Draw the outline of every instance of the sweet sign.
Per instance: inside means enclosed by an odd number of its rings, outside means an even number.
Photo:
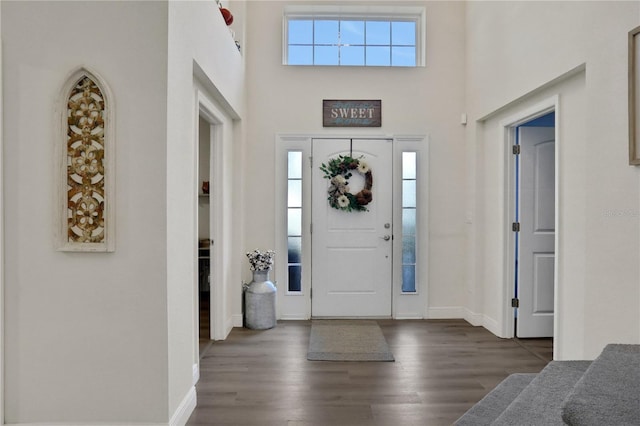
[[[381,100],[323,100],[323,127],[381,127]]]

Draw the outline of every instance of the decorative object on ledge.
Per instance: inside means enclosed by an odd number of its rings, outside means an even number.
[[[210,181],[203,181],[202,186],[202,194],[209,194],[210,187],[209,182]]]
[[[253,274],[253,278],[250,283],[244,285],[245,311],[245,327],[259,330],[272,328],[276,326],[276,288],[269,278],[269,272],[272,268],[275,252],[271,250],[263,251],[256,249],[246,253],[250,263]]]
[[[59,177],[60,223],[58,250],[65,251],[107,252],[114,250],[113,195],[114,184],[113,161],[113,124],[111,116],[111,96],[105,83],[93,73],[81,68],[70,76],[63,87],[61,111],[61,138],[58,144]]]
[[[216,0],[216,3],[219,8],[223,18],[227,26],[231,25],[233,22],[233,16],[230,11],[222,6],[221,0]]]
[[[329,179],[331,184],[328,189],[328,200],[331,207],[348,212],[353,211],[369,211],[366,207],[372,200],[372,187],[373,181],[372,172],[367,163],[360,158],[339,155],[337,158],[330,159],[327,164],[321,163],[320,170],[325,174],[324,178]],[[352,177],[354,172],[358,173],[364,176],[365,181],[364,188],[356,194],[351,194],[348,180]]]
[[[323,127],[381,127],[381,100],[323,100]]]
[[[234,19],[232,13],[227,9],[223,7],[220,7],[220,11],[227,26],[231,25],[232,24]]]
[[[628,107],[629,113],[629,165],[640,165],[640,26],[629,32],[628,38],[629,42],[628,50],[629,48],[628,95],[629,103]]]

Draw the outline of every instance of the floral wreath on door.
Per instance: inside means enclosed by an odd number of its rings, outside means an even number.
[[[354,159],[351,155],[344,156],[339,154],[338,157],[330,159],[326,164],[323,162],[319,169],[325,174],[324,178],[330,180],[330,185],[328,189],[328,200],[331,207],[340,210],[349,212],[354,211],[369,211],[366,207],[372,200],[372,192],[373,178],[371,169],[366,162],[362,160],[363,156]],[[353,175],[353,173],[359,173],[364,177],[365,181],[363,189],[355,194],[350,193],[349,180]]]

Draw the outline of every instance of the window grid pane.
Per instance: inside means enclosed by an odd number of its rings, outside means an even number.
[[[340,40],[343,45],[358,45],[363,46],[364,42],[365,30],[364,21],[340,21]]]
[[[366,41],[367,45],[373,45],[386,46],[391,44],[391,31],[390,27],[391,23],[390,21],[366,21]]]
[[[302,259],[302,151],[290,151],[287,158],[288,162],[287,167],[287,220],[288,282],[287,288],[289,292],[302,292],[302,267],[301,263]]]
[[[301,265],[289,264],[288,269],[288,288],[289,292],[302,292],[301,281]]]
[[[313,43],[313,20],[289,20],[288,25],[288,39],[290,45],[311,44]]]
[[[293,179],[302,179],[302,152],[292,151],[288,153],[288,178]]]
[[[416,172],[417,164],[416,152],[403,152],[402,155],[402,260],[402,293],[417,293],[416,281],[417,243],[416,221],[417,217],[417,176]]]
[[[288,19],[288,65],[356,66],[384,66],[415,67],[417,58],[416,29],[416,22],[410,20],[358,19],[341,20],[331,19]]]

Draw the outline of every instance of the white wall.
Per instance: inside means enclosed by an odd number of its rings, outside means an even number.
[[[5,422],[10,423],[51,422],[67,423],[166,422],[168,418],[166,248],[166,152],[162,148],[166,139],[166,59],[167,15],[166,4],[149,2],[2,2],[3,78],[5,104],[11,107],[4,110],[5,236],[6,254],[5,345]],[[66,76],[78,66],[88,66],[102,76],[114,94],[116,189],[116,249],[114,253],[72,253],[55,251],[53,240],[56,210],[54,157],[59,116],[53,114]]]
[[[352,135],[356,137],[365,135],[430,134],[430,220],[429,299],[432,312],[444,315],[459,311],[464,302],[463,295],[465,272],[459,265],[465,263],[465,233],[464,216],[465,198],[464,129],[459,123],[464,97],[464,4],[457,2],[392,2],[396,5],[425,6],[427,23],[426,67],[400,69],[347,67],[299,67],[282,65],[282,22],[284,2],[268,1],[250,1],[247,8],[248,38],[246,42],[247,78],[247,105],[246,150],[243,166],[249,173],[245,174],[246,249],[275,247],[274,223],[275,219],[274,191],[270,184],[275,178],[275,134],[280,133],[309,133],[319,135]],[[322,127],[322,99],[382,99],[382,127],[378,129],[326,129]],[[243,274],[246,280],[250,278],[248,264],[244,264]]]
[[[13,106],[5,111],[5,160],[5,172],[21,185],[5,186],[6,268],[6,422],[151,423],[184,422],[195,402],[193,365],[197,362],[196,306],[197,266],[197,190],[199,183],[196,160],[198,115],[195,92],[196,73],[206,91],[223,109],[225,128],[221,135],[219,161],[220,182],[231,187],[240,171],[233,166],[241,141],[234,140],[243,128],[230,120],[240,118],[244,108],[244,63],[214,2],[2,2],[2,24],[5,100]],[[57,118],[54,113],[59,91],[68,72],[86,65],[103,77],[113,93],[116,128],[116,252],[107,254],[59,253],[54,250],[54,152]],[[221,240],[222,330],[231,330],[234,311],[239,315],[241,298],[239,248],[233,231],[243,229],[234,212],[241,203],[240,191],[220,190],[220,221],[226,225]],[[240,18],[245,4],[237,3]]]
[[[219,282],[212,282],[212,286],[222,286],[218,292],[224,300],[222,304],[222,327],[228,334],[233,324],[233,313],[240,313],[241,288],[239,250],[234,231],[241,233],[242,227],[235,202],[239,188],[235,179],[242,170],[234,156],[235,145],[241,145],[231,120],[242,117],[244,109],[244,62],[215,3],[216,2],[169,2],[167,154],[167,268],[169,351],[169,414],[179,409],[193,388],[192,365],[198,361],[197,345],[194,341],[195,307],[197,280],[197,191],[199,186],[196,159],[198,144],[196,133],[199,115],[196,94],[196,73],[201,91],[216,102],[222,110],[221,122],[225,123],[214,161],[217,175],[210,180],[223,182],[221,193],[216,194],[219,221],[224,227],[216,237],[215,249],[222,255],[213,272],[220,277]],[[233,7],[244,8],[241,3]]]
[[[499,276],[504,261],[500,256],[503,230],[498,220],[502,194],[497,194],[502,166],[497,124],[501,118],[525,108],[545,96],[560,94],[559,129],[559,200],[558,295],[556,354],[559,359],[593,358],[609,342],[640,342],[639,277],[640,240],[639,195],[639,169],[628,166],[627,77],[627,32],[639,24],[639,2],[469,2],[467,6],[467,65],[466,69],[467,105],[470,121],[467,131],[468,160],[477,182],[474,188],[475,211],[471,257],[476,262],[469,267],[468,305],[491,321],[499,322],[502,309]],[[586,71],[550,87],[548,83],[585,63]],[[489,115],[489,119],[475,124],[476,120]]]

